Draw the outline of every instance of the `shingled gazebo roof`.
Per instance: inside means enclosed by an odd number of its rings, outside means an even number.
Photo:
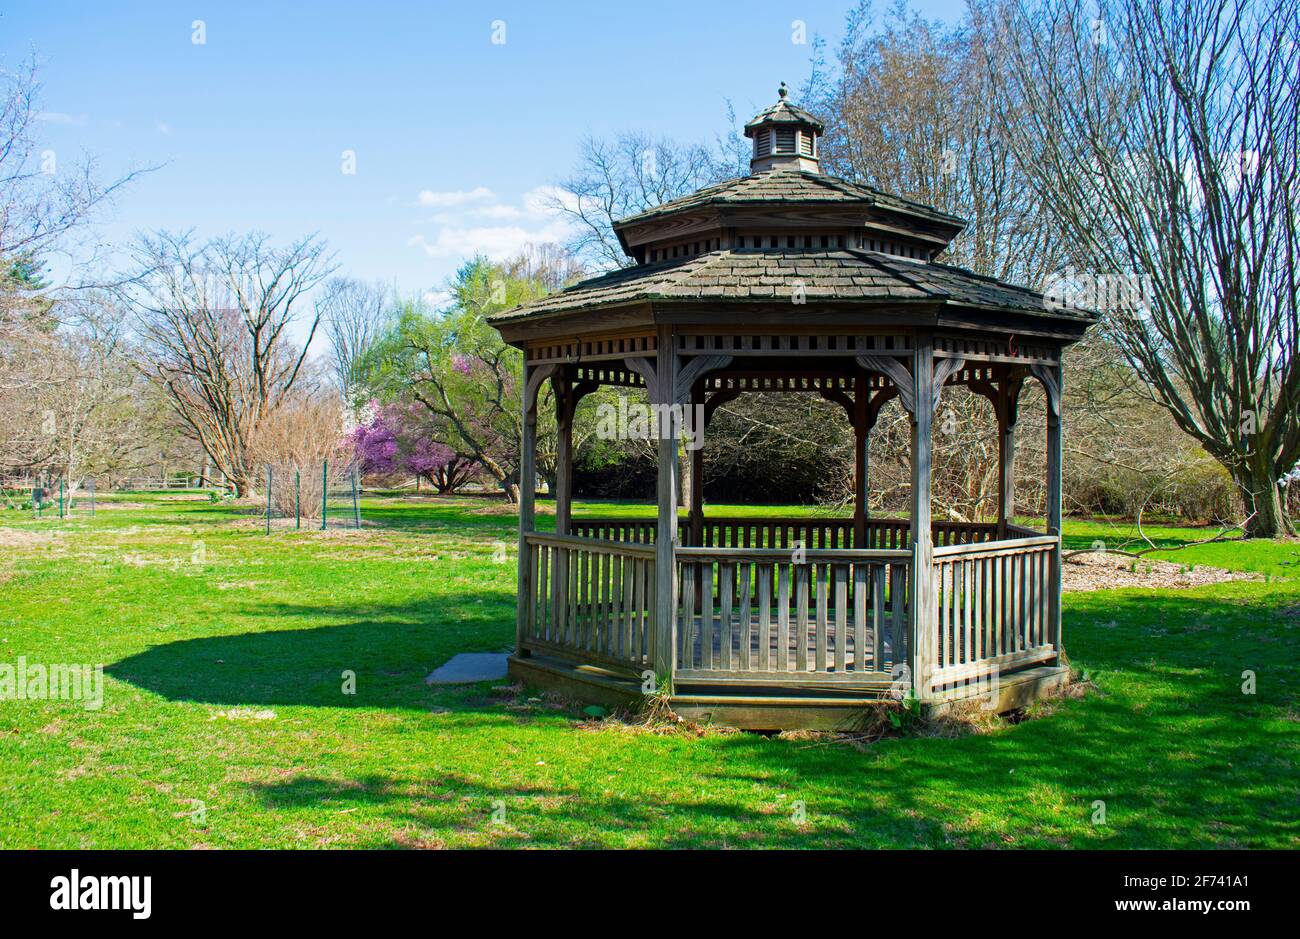
[[[578,310],[596,310],[654,300],[763,301],[792,301],[797,283],[808,303],[792,307],[791,320],[828,302],[849,304],[918,303],[956,308],[996,310],[1089,323],[1094,320],[1088,312],[1064,308],[1049,309],[1041,294],[949,265],[905,259],[876,252],[850,250],[752,249],[715,251],[693,257],[631,267],[604,274],[493,317],[497,323]]]
[[[967,225],[963,219],[919,202],[821,172],[817,145],[822,123],[786,100],[783,86],[780,100],[745,126],[755,143],[752,174],[714,184],[616,221],[612,228],[635,265],[588,279],[553,294],[493,316],[490,322],[501,327],[553,317],[571,320],[627,308],[628,322],[657,319],[656,312],[672,307],[674,322],[688,322],[690,306],[698,304],[702,316],[733,315],[779,304],[789,312],[772,314],[794,326],[818,315],[844,315],[852,321],[945,324],[965,328],[985,326],[1077,338],[1096,318],[1089,312],[1048,301],[1038,292],[934,260]]]
[[[912,214],[952,226],[954,236],[965,227],[965,220],[921,203],[891,194],[867,185],[820,173],[783,170],[769,170],[706,186],[692,193],[619,220],[614,225],[616,231],[646,220],[709,206],[782,205],[827,205],[877,207]]]
[[[819,133],[824,132],[824,124],[808,112],[788,102],[784,94],[784,85],[782,85],[782,93],[778,102],[770,106],[758,114],[755,118],[745,125],[745,129],[749,131],[769,123],[782,124],[805,124],[813,128]]]

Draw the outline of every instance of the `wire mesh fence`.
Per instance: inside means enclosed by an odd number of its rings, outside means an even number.
[[[324,462],[316,464],[265,464],[261,469],[260,489],[264,496],[263,514],[267,534],[276,529],[319,530],[362,527],[361,494],[359,473],[353,464]]]
[[[65,518],[73,516],[96,515],[96,484],[94,479],[82,480],[73,486],[66,478],[45,475],[25,480],[6,480],[0,487],[0,503],[5,509],[29,512],[36,518]]]

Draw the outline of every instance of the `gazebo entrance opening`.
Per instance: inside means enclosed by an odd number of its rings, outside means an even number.
[[[523,681],[605,704],[666,688],[679,715],[757,729],[854,727],[872,703],[907,694],[932,707],[979,695],[1005,711],[1065,682],[1060,611],[1061,352],[1092,322],[1088,314],[1047,304],[1041,296],[931,260],[962,225],[950,216],[818,173],[815,156],[819,123],[783,99],[746,129],[755,139],[755,173],[620,222],[616,230],[638,263],[493,318],[506,339],[525,352],[521,480],[534,480],[537,396],[543,382],[554,386],[559,430],[555,532],[536,530],[532,486],[521,486],[517,649],[510,670]],[[703,450],[682,447],[680,421],[657,424],[657,514],[654,519],[572,517],[572,416],[579,399],[604,384],[642,390],[661,410],[710,416],[718,406],[747,393],[813,392],[843,407],[855,439],[855,511],[846,518],[717,518],[703,512]],[[997,521],[960,523],[932,520],[931,457],[935,416],[943,389],[957,384],[988,398],[997,417],[1000,465]],[[868,442],[882,405],[894,399],[908,415],[911,429],[910,511],[906,518],[872,518],[867,510]],[[1047,403],[1047,518],[1044,532],[1014,525],[1014,456],[1019,397],[1026,381],[1041,382]],[[796,161],[780,162],[772,130],[792,125],[809,140]],[[690,512],[677,512],[682,473],[690,473]]]

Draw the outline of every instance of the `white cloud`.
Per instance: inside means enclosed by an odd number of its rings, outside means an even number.
[[[63,112],[51,111],[43,111],[36,114],[36,119],[43,122],[70,125],[84,125],[88,119],[88,115],[84,113],[80,114],[71,114]]]
[[[166,122],[156,122],[156,128],[159,133],[166,135],[170,135],[172,131],[172,128],[170,124]]]
[[[571,223],[555,206],[555,200],[571,205],[573,195],[555,187],[541,186],[524,193],[516,203],[502,202],[484,186],[462,193],[443,193],[421,192],[419,200],[421,205],[434,205],[447,211],[438,212],[426,221],[435,227],[431,234],[418,233],[408,240],[408,245],[420,248],[430,259],[462,259],[481,254],[493,260],[502,260],[516,255],[527,245],[565,241],[571,233]],[[433,197],[473,197],[458,199],[425,199],[426,195]]]
[[[523,210],[515,206],[499,204],[474,208],[473,215],[487,219],[503,220],[508,219],[512,220],[524,218],[526,214]]]
[[[477,187],[467,191],[444,191],[422,190],[417,196],[418,205],[436,208],[459,206],[495,198],[494,193],[486,187]]]
[[[523,198],[525,209],[530,212],[556,214],[555,206],[557,202],[565,208],[572,209],[577,207],[578,197],[573,193],[559,187],[543,185],[535,188],[526,193]]]

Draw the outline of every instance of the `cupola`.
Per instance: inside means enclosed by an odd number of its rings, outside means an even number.
[[[787,86],[782,81],[778,91],[779,98],[777,102],[760,113],[744,127],[744,134],[753,140],[753,155],[751,161],[751,173],[757,173],[770,170],[791,170],[819,173],[818,139],[824,131],[824,125],[806,111],[789,103]]]

